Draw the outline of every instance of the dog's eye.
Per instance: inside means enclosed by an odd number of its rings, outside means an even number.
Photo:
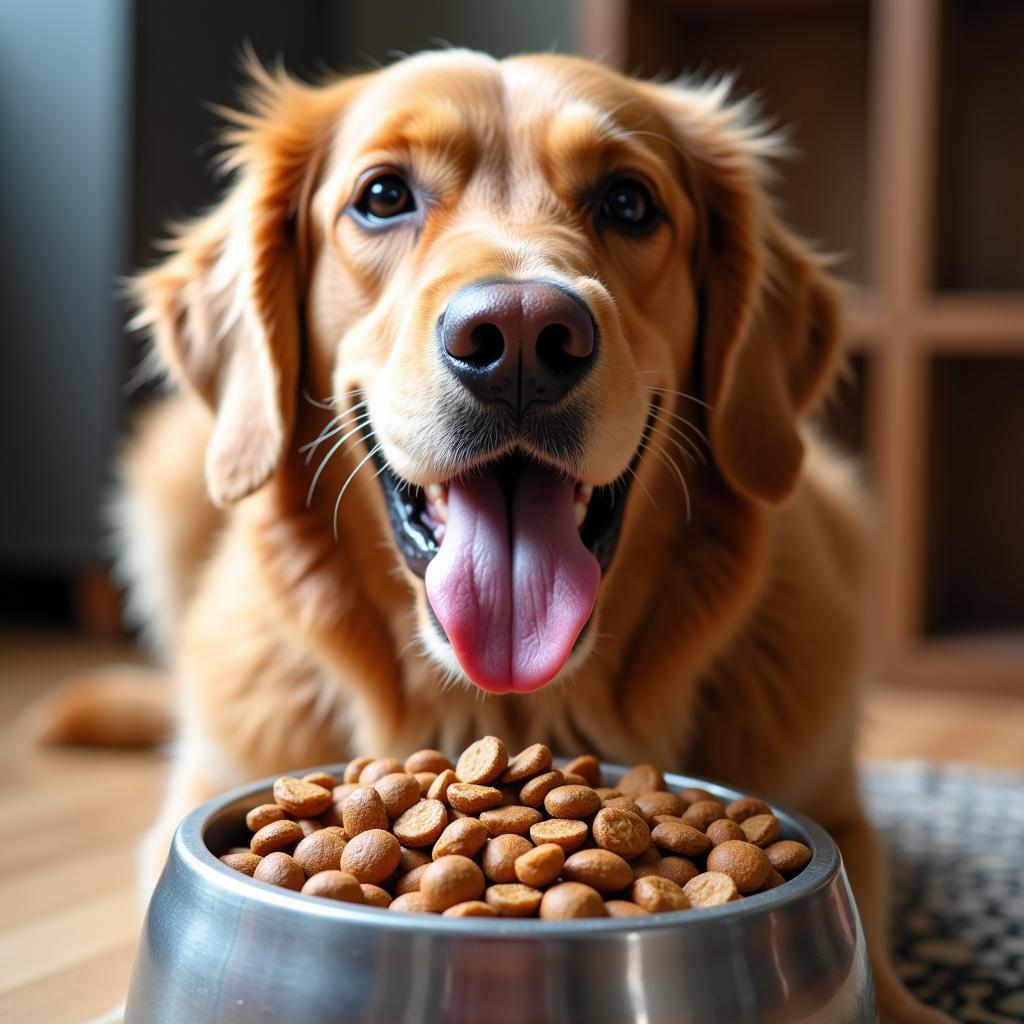
[[[411,188],[398,174],[389,172],[376,177],[367,183],[355,204],[355,208],[366,221],[373,222],[392,219],[415,210],[416,204]]]
[[[616,226],[639,229],[652,225],[658,216],[659,211],[648,189],[640,182],[631,178],[622,178],[612,183],[605,193],[599,208],[599,219],[603,222]]]

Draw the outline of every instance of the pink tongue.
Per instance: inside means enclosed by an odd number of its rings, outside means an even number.
[[[468,481],[451,482],[448,491],[448,521],[440,551],[428,565],[425,580],[428,599],[447,635],[462,669],[480,687],[495,692],[536,690],[552,679],[564,664],[594,607],[601,568],[582,542],[574,520],[574,484],[533,463],[524,467],[516,481],[510,511],[494,471]]]

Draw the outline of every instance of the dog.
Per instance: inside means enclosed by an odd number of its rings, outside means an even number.
[[[145,419],[124,457],[126,561],[136,609],[148,621],[176,679],[178,737],[167,802],[149,841],[155,867],[180,816],[232,783],[364,752],[396,754],[428,745],[454,751],[483,733],[623,762],[649,761],[765,793],[820,820],[840,843],[868,938],[883,1022],[925,1024],[947,1019],[915,1002],[898,981],[887,957],[884,860],[858,795],[853,754],[862,663],[867,517],[855,470],[805,424],[841,370],[841,295],[824,262],[780,222],[765,186],[782,145],[720,81],[666,85],[636,81],[582,59],[548,54],[497,61],[476,52],[449,51],[417,55],[385,69],[314,86],[254,66],[246,112],[232,114],[225,165],[234,180],[220,206],[173,237],[166,260],[137,279],[140,318],[175,389]]]

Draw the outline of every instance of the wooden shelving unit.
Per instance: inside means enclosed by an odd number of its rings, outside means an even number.
[[[736,71],[739,92],[759,92],[765,113],[790,127],[802,157],[786,168],[779,199],[788,222],[828,251],[845,254],[838,271],[852,286],[848,339],[853,373],[824,414],[828,428],[863,457],[875,489],[879,543],[873,619],[877,678],[896,684],[1024,692],[1024,192],[1020,186],[1024,157],[1024,58],[1024,4],[1017,0],[575,0],[580,52],[642,75],[673,75],[687,70]]]

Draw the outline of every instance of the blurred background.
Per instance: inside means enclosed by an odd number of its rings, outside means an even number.
[[[0,726],[66,673],[100,662],[140,658],[122,628],[103,509],[113,490],[118,442],[148,392],[131,386],[141,343],[127,333],[118,280],[153,261],[166,224],[213,203],[221,186],[210,171],[217,121],[208,104],[236,101],[242,45],[303,75],[361,69],[446,42],[504,54],[540,48],[579,52],[635,73],[666,78],[687,70],[735,73],[738,94],[756,94],[771,121],[790,128],[796,154],[781,173],[777,196],[789,223],[831,253],[850,290],[849,373],[821,415],[822,427],[861,462],[877,501],[877,571],[871,608],[874,658],[862,752],[873,758],[918,756],[1024,767],[1024,230],[1024,1],[1011,0],[392,0],[0,0],[0,690]],[[0,850],[0,1018],[60,1024],[106,1008],[123,993],[137,930],[131,881],[133,840],[152,818],[162,771],[150,754],[21,750],[5,734],[0,750],[0,797],[23,826]]]

